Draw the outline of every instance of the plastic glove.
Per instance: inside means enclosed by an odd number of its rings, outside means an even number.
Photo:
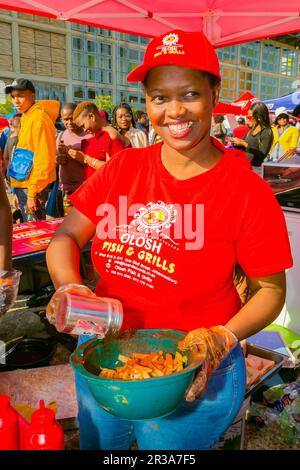
[[[18,291],[19,284],[21,273],[21,271],[14,270],[12,271],[1,271],[0,274],[0,318],[4,315],[7,310],[13,305],[16,299]]]
[[[238,340],[232,332],[223,326],[215,326],[208,329],[204,328],[201,328],[190,331],[183,340],[178,343],[178,348],[184,350],[197,346],[202,355],[204,350],[206,351],[205,358],[202,365],[186,395],[186,401],[191,402],[198,398],[206,388],[212,372],[218,367],[228,354],[237,344]]]
[[[66,292],[70,293],[74,293],[79,295],[95,297],[96,296],[87,286],[80,284],[73,283],[69,283],[62,286],[56,290],[51,299],[46,309],[46,314],[48,321],[52,324],[56,324],[56,317],[58,305],[59,295]]]

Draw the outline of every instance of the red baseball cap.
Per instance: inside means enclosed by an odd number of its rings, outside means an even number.
[[[132,82],[143,81],[148,72],[155,67],[165,65],[171,65],[185,67],[199,70],[211,73],[221,80],[219,62],[217,55],[212,45],[202,32],[188,32],[179,30],[175,30],[154,38],[148,45],[145,52],[143,63],[127,75],[127,81]]]

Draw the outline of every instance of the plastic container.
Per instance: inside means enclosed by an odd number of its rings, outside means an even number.
[[[77,395],[82,397],[79,401],[79,410],[80,428],[90,428],[88,432],[92,433],[95,429],[91,426],[89,413],[85,408],[85,395],[88,402],[91,402],[87,391],[87,387],[94,398],[96,403],[109,413],[123,419],[134,420],[150,419],[165,416],[173,412],[181,404],[197,370],[202,365],[203,355],[199,355],[197,350],[189,350],[185,352],[188,359],[187,365],[182,371],[161,377],[150,378],[142,380],[135,380],[107,379],[99,376],[100,368],[107,368],[114,369],[118,366],[123,364],[119,357],[121,355],[130,356],[134,353],[149,353],[163,351],[174,355],[178,348],[178,342],[185,337],[186,332],[177,330],[157,329],[149,330],[145,329],[122,333],[116,338],[106,338],[101,341],[97,339],[90,339],[79,346],[70,357],[70,362],[75,371]]]
[[[22,440],[22,450],[64,450],[64,435],[63,430],[60,424],[55,421],[55,414],[53,410],[45,407],[43,400],[40,400],[40,408],[32,414],[31,423],[28,428],[24,432],[24,437]]]
[[[110,298],[92,297],[87,297],[72,293],[67,292],[63,292],[57,295],[56,303],[57,307],[55,322],[56,329],[60,332],[71,334],[92,336],[97,335],[100,339],[109,334],[114,335],[120,330],[123,319],[123,310],[122,305],[118,300]]]
[[[19,450],[19,435],[18,414],[14,408],[10,404],[10,396],[1,393],[0,398],[0,450]]]

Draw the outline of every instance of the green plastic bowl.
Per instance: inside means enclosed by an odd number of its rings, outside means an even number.
[[[84,343],[75,350],[70,358],[70,362],[76,373],[84,378],[90,391],[98,404],[109,413],[123,419],[134,420],[142,420],[162,417],[174,412],[184,399],[187,390],[191,384],[196,371],[201,365],[202,361],[195,350],[185,352],[188,358],[187,366],[181,372],[162,377],[128,381],[102,378],[98,376],[102,367],[113,369],[124,364],[118,360],[119,354],[130,356],[134,353],[148,353],[162,351],[174,354],[178,348],[178,341],[184,338],[186,332],[175,330],[137,330],[133,332],[121,334],[118,338],[92,339]]]

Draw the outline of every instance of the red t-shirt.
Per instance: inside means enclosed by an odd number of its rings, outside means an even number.
[[[71,198],[73,205],[97,226],[92,248],[93,262],[100,276],[96,291],[97,295],[117,298],[122,302],[124,310],[123,328],[172,328],[186,330],[226,323],[242,306],[233,282],[233,270],[236,263],[240,264],[248,276],[256,277],[267,276],[281,271],[292,266],[290,247],[283,213],[268,184],[252,171],[243,152],[231,149],[226,151],[218,163],[207,172],[186,180],[178,180],[167,171],[161,162],[161,143],[149,147],[125,150],[113,158],[78,189]],[[123,201],[131,210],[126,221],[127,211]],[[102,239],[103,231],[107,233],[107,239]]]
[[[249,130],[249,127],[245,125],[241,125],[236,127],[233,129],[233,135],[238,138],[242,139],[246,134]]]
[[[82,141],[81,149],[85,154],[97,159],[100,160],[106,161],[106,152],[110,157],[121,150],[125,149],[125,144],[121,140],[117,139],[111,139],[110,135],[105,131],[101,130],[95,134],[92,138],[88,139]],[[84,180],[90,177],[96,171],[91,167],[85,164],[84,169]]]

